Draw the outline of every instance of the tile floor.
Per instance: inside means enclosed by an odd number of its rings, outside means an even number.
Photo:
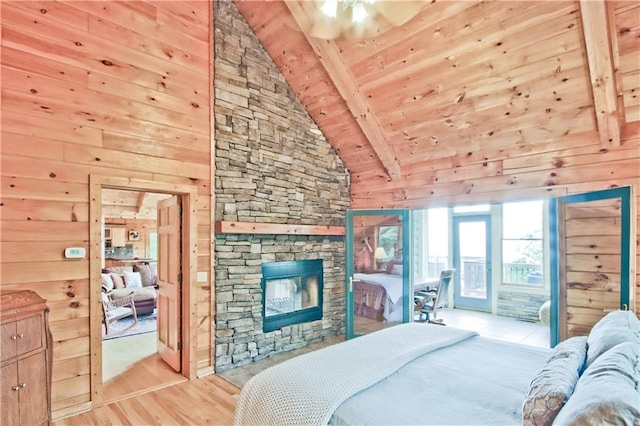
[[[457,309],[448,309],[438,313],[438,318],[442,318],[444,323],[448,326],[477,331],[480,335],[497,339],[510,341],[528,345],[543,347],[549,347],[550,334],[549,327],[545,327],[540,322],[532,323],[486,313]],[[299,355],[327,346],[344,341],[344,336],[337,336],[322,342],[311,344],[303,348],[296,350],[274,355],[261,361],[218,373],[219,376],[241,388],[254,375],[267,368]]]

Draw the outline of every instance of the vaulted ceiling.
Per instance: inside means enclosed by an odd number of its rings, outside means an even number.
[[[484,158],[499,158],[507,150],[525,152],[534,146],[577,135],[592,134],[605,150],[619,146],[625,123],[640,121],[640,2],[572,1],[422,1],[420,13],[400,27],[382,23],[377,33],[365,38],[345,37],[329,40],[312,37],[309,33],[318,14],[319,1],[254,1],[236,0],[235,4],[273,59],[290,85],[352,174],[354,180],[379,179],[390,182],[422,172],[439,161],[454,165],[467,156],[478,155]]]

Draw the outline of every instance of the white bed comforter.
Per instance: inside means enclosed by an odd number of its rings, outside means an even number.
[[[419,356],[440,348],[452,345],[477,334],[473,332],[434,325],[410,323],[389,328],[294,358],[276,366],[272,367],[253,377],[243,388],[237,405],[235,425],[326,425],[336,408],[349,397],[373,385],[396,371]]]
[[[403,279],[402,275],[389,274],[383,273],[371,273],[373,274],[355,273],[354,278],[367,282],[380,285],[386,289],[387,296],[392,303],[397,303],[400,301],[403,294]]]
[[[541,348],[476,336],[442,349],[425,354],[376,384],[351,397],[338,407],[329,421],[330,425],[408,426],[427,425],[522,426],[522,405],[531,380],[543,365],[551,349]]]
[[[364,273],[356,273],[353,277],[362,281],[382,286],[385,290],[387,298],[388,299],[384,306],[384,319],[390,322],[403,322],[403,308],[402,304],[403,286],[403,279],[402,275],[379,273],[366,274]]]

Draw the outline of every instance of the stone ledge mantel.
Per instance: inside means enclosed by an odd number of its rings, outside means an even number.
[[[270,234],[277,235],[281,234],[298,235],[320,235],[345,236],[345,226],[312,225],[290,224],[283,224],[256,222],[221,221],[215,221],[215,233],[238,234]]]

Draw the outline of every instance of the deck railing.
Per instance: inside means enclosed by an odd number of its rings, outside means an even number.
[[[503,267],[503,282],[508,283],[537,284],[542,284],[542,273],[541,266],[534,264],[512,263],[505,263]]]
[[[531,284],[542,284],[543,280],[542,275],[542,270],[540,265],[519,263],[505,263],[503,266],[503,283]],[[466,284],[473,288],[483,286],[486,268],[484,259],[463,257],[461,260],[464,266],[462,271],[458,271]],[[441,270],[446,269],[447,259],[443,257],[431,257],[428,263],[428,276],[434,277],[439,276]]]

